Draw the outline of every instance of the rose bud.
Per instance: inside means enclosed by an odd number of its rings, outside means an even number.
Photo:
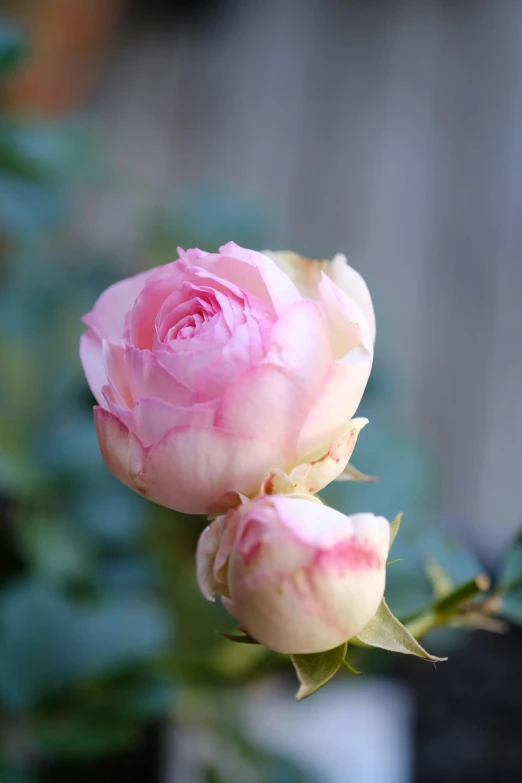
[[[312,283],[290,276],[268,256],[229,243],[213,255],[198,250],[180,251],[176,261],[122,281],[105,290],[84,320],[89,328],[81,339],[80,354],[87,379],[97,401],[95,421],[102,454],[110,470],[125,484],[151,500],[186,513],[218,513],[229,506],[223,501],[234,492],[252,498],[272,470],[292,471],[297,465],[327,453],[331,443],[344,436],[365,388],[373,360],[373,312],[367,290],[361,278],[346,265],[342,289],[333,282],[334,267],[314,270]]]
[[[291,654],[314,653],[334,648],[358,634],[374,616],[383,598],[385,583],[385,570],[390,538],[390,526],[385,518],[366,513],[347,516],[318,502],[287,496],[264,496],[248,502],[216,520],[203,531],[198,544],[197,557],[198,584],[205,597],[212,601],[215,593],[221,594],[224,605],[245,631],[257,641],[278,652]]]

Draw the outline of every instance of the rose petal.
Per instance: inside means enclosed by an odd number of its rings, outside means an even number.
[[[102,350],[102,341],[95,332],[90,329],[80,337],[80,357],[86,378],[90,388],[99,405],[105,408],[108,407],[103,394],[103,388],[107,383],[107,379],[103,363]]]
[[[210,404],[194,404],[186,407],[173,405],[158,399],[150,398],[139,398],[134,405],[135,431],[144,447],[149,447],[159,442],[168,431],[176,427],[187,427],[212,426],[215,414],[215,407]]]
[[[138,438],[112,413],[100,407],[94,407],[94,413],[95,425],[103,458],[112,473],[124,484],[141,494],[146,494],[140,480],[140,476],[143,466],[145,452]]]
[[[348,264],[346,257],[342,254],[338,254],[333,257],[329,267],[328,275],[336,285],[353,299],[363,312],[369,327],[372,341],[375,342],[376,331],[375,316],[373,305],[368,287],[362,276]]]
[[[248,496],[257,492],[261,482],[272,466],[279,464],[282,459],[280,450],[261,435],[257,438],[237,435],[216,428],[185,427],[172,430],[155,446],[149,449],[145,461],[143,472],[140,476],[140,484],[144,487],[146,495],[160,504],[179,511],[196,514],[210,513],[213,503],[217,502],[226,492],[235,491]]]
[[[334,358],[340,359],[359,347],[369,353],[373,353],[373,344],[366,319],[362,311],[356,303],[352,300],[326,275],[322,271],[321,280],[318,289],[322,307],[324,324],[328,334]]]
[[[234,542],[238,520],[238,516],[232,513],[218,518],[202,532],[197,545],[196,560],[197,581],[203,595],[209,600],[213,601],[216,592],[228,597],[227,576],[228,561]]]
[[[83,317],[83,321],[102,339],[117,340],[123,337],[125,329],[125,319],[145,285],[149,277],[157,272],[159,268],[154,268],[118,282],[108,288],[101,294],[92,311]]]
[[[286,492],[299,493],[307,493],[314,494],[326,486],[343,472],[354,450],[358,435],[362,428],[368,423],[368,419],[359,418],[352,420],[346,433],[340,438],[332,443],[326,452],[312,461],[300,465],[293,469],[288,477],[290,487]]]
[[[331,364],[321,393],[316,400],[300,432],[297,449],[299,461],[309,461],[308,457],[323,453],[328,446],[342,435],[342,430],[346,422],[352,419],[359,405],[371,371],[373,356],[363,351],[352,351],[342,363],[337,362]]]
[[[232,282],[241,288],[251,293],[273,307],[275,312],[280,315],[290,306],[300,301],[301,297],[296,287],[289,277],[269,258],[260,253],[242,248],[231,241],[220,248],[220,254],[208,254],[199,264],[216,275]]]
[[[141,292],[135,303],[130,316],[130,341],[133,346],[140,349],[153,349],[156,333],[156,320],[164,302],[171,294],[179,289],[183,282],[183,266],[177,268],[175,264],[169,264],[170,275],[164,274],[150,282]]]
[[[151,352],[147,350],[139,350],[126,345],[125,354],[129,377],[129,381],[134,399],[145,397],[154,397],[174,405],[185,406],[191,405],[194,401],[194,393],[184,382],[169,371],[168,362],[163,363],[163,359],[167,357],[166,352],[161,351]]]
[[[270,348],[266,360],[244,371],[231,385],[224,395],[216,419],[216,424],[230,431],[253,436],[266,433],[291,462],[295,458],[297,438],[325,377],[331,354],[323,329],[319,309],[315,303],[305,300],[288,309],[273,329]]]

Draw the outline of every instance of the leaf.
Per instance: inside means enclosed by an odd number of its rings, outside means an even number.
[[[506,554],[499,568],[497,581],[495,592],[501,596],[501,605],[500,614],[505,618],[511,622],[522,626],[522,533],[515,540],[509,550]]]
[[[137,720],[121,711],[113,708],[78,709],[76,706],[66,714],[43,718],[35,721],[32,726],[32,738],[38,749],[50,755],[63,759],[92,759],[129,748],[139,737],[140,728]]]
[[[15,25],[5,23],[3,20],[0,24],[0,75],[4,75],[18,64],[23,55],[24,49],[24,42],[23,37],[20,31]]]
[[[383,599],[381,604],[376,614],[364,629],[356,636],[360,641],[367,645],[405,654],[411,654],[433,662],[443,661],[448,659],[435,657],[426,652],[411,634],[393,614]]]
[[[295,654],[290,657],[295,668],[300,686],[295,698],[299,701],[311,695],[328,682],[337,672],[343,663],[347,648],[347,642],[338,647],[330,650],[319,653],[305,654]]]
[[[221,633],[221,636],[233,642],[247,644],[260,644],[257,641],[247,634],[243,634],[239,635],[237,634]]]
[[[88,606],[72,601],[54,587],[36,580],[26,580],[13,585],[3,593],[0,603],[0,699],[14,709],[27,709],[67,687],[84,679],[114,672],[153,659],[166,649],[170,638],[170,619],[161,605],[151,597],[142,596],[110,597]]]
[[[515,540],[506,555],[499,569],[498,584],[502,592],[508,592],[518,587],[522,586],[522,533]]]
[[[334,480],[341,482],[359,482],[357,483],[375,482],[379,480],[377,476],[366,474],[358,470],[355,466],[348,462],[343,472]]]
[[[403,512],[400,512],[392,521],[390,524],[390,543],[388,552],[390,551],[394,541],[399,531],[400,526],[403,516]]]

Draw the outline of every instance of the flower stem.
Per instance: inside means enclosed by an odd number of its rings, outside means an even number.
[[[447,623],[462,605],[479,594],[487,591],[490,586],[490,578],[484,574],[479,574],[471,580],[465,583],[438,600],[426,611],[406,624],[407,628],[414,638],[420,639],[430,631]]]

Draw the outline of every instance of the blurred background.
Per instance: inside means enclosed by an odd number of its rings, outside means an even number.
[[[146,0],[2,0],[0,15],[0,783],[135,783],[436,783],[512,783],[522,775],[522,682],[519,670],[522,646],[522,545],[515,539],[522,522],[520,468],[522,461],[522,219],[522,4],[516,0]],[[450,654],[450,662],[437,666],[378,652],[355,651],[353,661],[366,677],[341,676],[304,704],[293,703],[294,678],[289,662],[256,646],[232,644],[215,632],[232,628],[223,610],[204,601],[195,588],[193,555],[204,519],[182,517],[141,500],[110,476],[100,457],[92,420],[92,401],[77,358],[81,319],[104,287],[121,276],[173,259],[178,244],[212,250],[230,239],[252,248],[289,248],[316,258],[343,252],[369,283],[378,317],[377,357],[361,410],[371,421],[356,446],[356,467],[381,477],[376,484],[330,486],[324,497],[342,511],[406,512],[386,592],[392,609],[405,620],[429,604],[442,582],[457,585],[482,571],[491,574],[502,617],[514,624],[506,634],[450,629],[429,635],[429,651]]]

